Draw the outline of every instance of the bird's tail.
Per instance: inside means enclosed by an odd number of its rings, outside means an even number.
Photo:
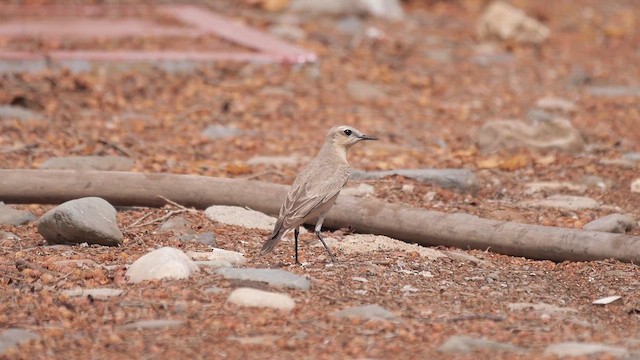
[[[271,235],[263,245],[260,252],[261,255],[267,254],[273,250],[284,234],[284,232],[282,228],[278,229],[279,228],[276,228]]]

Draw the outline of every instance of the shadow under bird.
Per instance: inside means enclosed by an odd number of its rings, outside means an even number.
[[[348,149],[355,144],[364,140],[377,140],[376,137],[365,135],[353,127],[343,125],[331,128],[327,134],[325,141],[316,157],[299,173],[290,189],[282,206],[273,231],[261,249],[261,255],[271,252],[281,239],[289,230],[294,229],[295,249],[295,261],[298,265],[298,248],[299,226],[309,220],[317,218],[315,233],[334,262],[335,258],[321,235],[321,227],[326,215],[333,205],[349,177],[351,169],[347,160],[346,154]]]

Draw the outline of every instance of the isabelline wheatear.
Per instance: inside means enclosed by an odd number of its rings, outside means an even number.
[[[297,176],[280,210],[279,216],[272,233],[261,249],[261,254],[265,254],[273,250],[284,234],[294,228],[295,250],[295,262],[298,263],[298,248],[299,226],[309,220],[316,218],[315,233],[334,262],[336,258],[329,249],[321,235],[321,229],[325,216],[335,202],[337,197],[349,178],[351,170],[346,157],[347,150],[353,145],[363,140],[377,140],[376,137],[365,135],[353,127],[347,126],[336,126],[329,130],[325,141],[318,154]]]

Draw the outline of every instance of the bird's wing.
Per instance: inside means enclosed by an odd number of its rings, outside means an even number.
[[[318,175],[313,178],[302,178],[294,183],[281,209],[279,219],[283,228],[288,229],[297,226],[311,214],[312,214],[340,192],[346,183],[349,177],[349,173],[348,168],[343,171],[336,171],[331,174],[324,174]]]

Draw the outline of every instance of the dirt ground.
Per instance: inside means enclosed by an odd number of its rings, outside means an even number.
[[[251,165],[246,162],[256,155],[313,157],[331,125],[350,124],[382,140],[354,147],[348,156],[354,168],[369,170],[408,168],[466,168],[475,171],[480,185],[477,194],[463,193],[399,177],[366,182],[375,187],[374,198],[440,211],[469,213],[486,218],[577,229],[601,216],[620,211],[640,219],[640,193],[631,192],[630,183],[639,176],[638,165],[627,167],[601,161],[640,151],[640,96],[598,97],[585,91],[589,85],[637,85],[640,78],[640,18],[635,0],[585,0],[544,2],[520,0],[512,2],[550,27],[552,37],[540,46],[498,43],[491,45],[492,53],[508,56],[509,61],[480,64],[471,60],[484,50],[475,35],[475,25],[483,9],[481,1],[412,1],[404,3],[407,19],[398,23],[367,17],[361,21],[386,35],[380,38],[358,38],[337,29],[334,16],[296,24],[305,34],[296,44],[316,52],[320,61],[307,65],[219,63],[184,72],[167,72],[148,65],[115,72],[102,69],[82,74],[56,68],[36,73],[0,74],[0,104],[16,104],[41,113],[47,121],[0,121],[0,168],[36,168],[50,157],[70,155],[119,155],[132,158],[138,172],[162,172],[251,179],[290,184],[302,165]],[[301,254],[305,267],[293,265],[291,246],[279,246],[272,257],[260,257],[258,251],[268,232],[218,224],[191,213],[186,214],[196,232],[214,231],[218,247],[245,253],[248,267],[274,267],[311,278],[310,291],[279,289],[297,301],[292,313],[229,306],[225,301],[232,288],[245,285],[202,271],[187,280],[128,284],[124,278],[125,266],[160,245],[206,252],[208,246],[157,233],[158,224],[127,229],[123,247],[113,248],[96,246],[46,247],[34,223],[18,227],[0,225],[0,230],[14,233],[21,239],[1,241],[0,328],[18,327],[32,330],[42,338],[6,352],[6,358],[293,358],[540,358],[549,344],[569,341],[602,343],[640,354],[640,282],[638,266],[612,260],[558,263],[511,257],[484,251],[460,251],[476,258],[450,257],[428,260],[404,251],[345,254],[338,251],[339,262],[332,265],[320,246],[310,246],[311,235],[306,235]],[[577,105],[570,119],[586,140],[586,150],[573,154],[557,151],[505,150],[492,154],[480,153],[474,141],[478,127],[493,119],[524,119],[537,100],[546,96],[561,97]],[[524,184],[535,181],[566,181],[579,183],[590,174],[606,180],[607,188],[589,187],[582,193],[565,193],[592,197],[605,206],[591,210],[534,209],[518,204],[530,198]],[[266,31],[281,15],[262,10],[256,1],[212,2],[207,5],[219,12]],[[457,333],[525,347],[524,353],[480,349],[468,354],[445,354],[436,350],[447,338]],[[377,304],[399,315],[400,322],[348,320],[331,316],[334,311],[365,304]],[[66,298],[61,289],[111,287],[125,290],[122,296],[104,301]],[[122,331],[119,326],[143,319],[184,319],[185,326],[160,330]],[[371,81],[387,95],[376,99],[353,99],[346,87],[351,80]],[[251,132],[241,137],[209,140],[200,133],[211,124],[232,125]],[[121,209],[117,221],[123,229],[147,213],[160,218],[168,209]],[[509,303],[546,303],[566,309],[558,312],[513,311]],[[4,44],[29,49],[74,48],[74,43],[56,44],[31,41]],[[138,48],[145,40],[106,42],[104,47]],[[607,306],[591,305],[595,299],[616,294],[623,298]],[[41,216],[51,205],[16,205]],[[58,260],[87,260],[88,266],[54,265]],[[166,39],[148,39],[151,49],[170,47]],[[15,261],[23,260],[34,266],[18,270]],[[218,294],[203,291],[211,285],[223,289]],[[488,160],[504,165],[483,168]],[[403,191],[404,184],[413,184],[413,191]],[[214,41],[213,49],[228,46]]]

